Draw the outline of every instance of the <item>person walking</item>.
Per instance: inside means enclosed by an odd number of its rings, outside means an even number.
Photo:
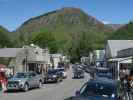
[[[122,81],[123,81],[123,86],[125,97],[124,96],[125,99],[123,100],[133,100],[132,96],[133,98],[131,91],[130,79],[129,78],[130,74],[129,76],[130,73],[129,69],[128,68],[124,68],[123,73],[125,77],[124,78]]]

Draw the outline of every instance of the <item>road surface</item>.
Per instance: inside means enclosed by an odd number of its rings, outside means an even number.
[[[72,79],[72,70],[69,70],[68,73],[68,78],[64,80],[62,81],[64,82],[52,84],[44,84],[44,86],[40,89],[33,89],[27,92],[16,92],[4,93],[0,93],[0,100],[64,100],[64,99],[75,95],[75,91],[79,89],[80,89],[80,88],[84,83],[85,82],[88,80],[89,80],[89,75],[85,75],[85,78],[83,79]]]

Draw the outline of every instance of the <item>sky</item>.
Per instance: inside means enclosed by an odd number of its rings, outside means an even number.
[[[54,10],[63,8],[64,7],[74,7],[82,9],[85,12],[89,15],[93,16],[99,20],[105,23],[122,24],[128,23],[129,21],[133,20],[133,0],[0,0],[0,25],[1,25],[11,31],[13,31],[17,29],[22,23],[29,19],[40,15]]]

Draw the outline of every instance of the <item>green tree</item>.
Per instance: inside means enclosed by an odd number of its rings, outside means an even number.
[[[124,40],[122,39],[126,40],[124,39],[132,40],[133,38],[133,22],[132,21],[130,22],[116,31],[112,33],[110,37],[109,38],[109,39],[120,40]]]
[[[48,47],[49,48],[51,53],[56,53],[58,50],[58,46],[54,37],[51,32],[50,32],[46,30],[42,30],[42,31],[34,33],[31,37],[30,42],[31,43],[33,43],[40,46],[42,48]]]
[[[12,47],[13,45],[10,39],[7,35],[7,32],[5,31],[1,28],[0,29],[0,48],[7,47]]]

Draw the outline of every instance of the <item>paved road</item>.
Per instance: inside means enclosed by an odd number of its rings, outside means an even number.
[[[80,88],[83,84],[83,83],[89,79],[89,77],[87,74],[84,79],[72,79],[72,70],[70,70],[69,72],[68,70],[69,76],[69,77],[62,82],[61,83],[53,84],[43,84],[45,85],[41,88],[43,89],[34,89],[29,91],[25,93],[26,92],[18,92],[16,93],[17,92],[7,93],[1,93],[0,96],[0,100],[64,100],[64,99],[74,95],[75,91]]]

